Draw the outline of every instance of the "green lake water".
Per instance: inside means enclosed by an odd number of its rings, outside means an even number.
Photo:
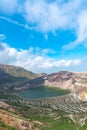
[[[39,88],[34,88],[26,90],[19,92],[19,96],[20,96],[27,99],[37,99],[51,97],[60,96],[70,93],[68,91],[56,88],[50,87],[37,87]]]

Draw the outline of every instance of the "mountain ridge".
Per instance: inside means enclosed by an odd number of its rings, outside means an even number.
[[[57,87],[63,89],[68,90],[76,96],[81,100],[82,100],[86,101],[87,99],[87,73],[81,72],[77,73],[76,71],[76,73],[65,71],[61,71],[54,73],[48,74],[48,75],[44,73],[40,74],[36,74],[32,72],[28,71],[23,68],[14,66],[0,64],[0,89],[6,91],[18,91],[31,88],[34,87],[48,86]]]
[[[25,77],[31,79],[37,76],[37,74],[27,70],[23,68],[18,66],[8,65],[4,64],[0,64],[0,69],[11,75],[15,77]]]

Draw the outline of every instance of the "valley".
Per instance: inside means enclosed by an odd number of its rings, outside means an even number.
[[[14,129],[21,130],[54,130],[86,130],[87,126],[87,102],[86,93],[87,89],[86,84],[87,86],[87,81],[86,79],[87,73],[79,73],[63,71],[47,75],[48,74],[35,74],[32,72],[30,72],[19,67],[4,65],[0,65],[0,117],[0,126],[4,128],[6,128],[6,130],[16,130]],[[12,123],[13,119],[16,125]],[[14,120],[18,120],[18,122],[17,122]]]

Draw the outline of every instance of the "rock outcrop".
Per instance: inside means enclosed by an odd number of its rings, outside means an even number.
[[[74,85],[74,74],[70,72],[64,71],[59,71],[61,72],[50,74],[52,75],[48,75],[46,80],[45,81],[45,86],[51,86],[58,87],[63,89],[67,89],[68,90],[73,91]]]

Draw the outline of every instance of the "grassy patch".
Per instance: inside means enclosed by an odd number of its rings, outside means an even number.
[[[4,123],[0,121],[0,127],[7,128],[9,130],[19,130],[10,126],[5,125]]]

